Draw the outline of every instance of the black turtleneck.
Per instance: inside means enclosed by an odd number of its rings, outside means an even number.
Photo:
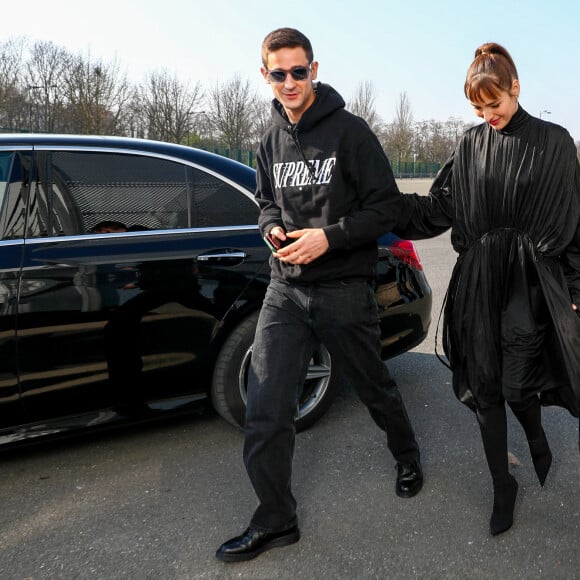
[[[503,129],[497,132],[508,135],[511,134],[516,133],[528,120],[532,118],[522,107],[521,105],[518,105],[518,109],[509,122]]]

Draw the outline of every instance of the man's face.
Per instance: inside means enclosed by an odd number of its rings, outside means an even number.
[[[292,123],[297,123],[305,111],[311,106],[315,99],[315,94],[313,84],[317,74],[318,62],[309,63],[304,49],[300,47],[294,48],[284,48],[268,54],[266,66],[261,68],[262,74],[267,82],[271,85],[274,96],[282,105]],[[295,80],[289,72],[297,67],[309,69],[309,72],[304,80]],[[278,83],[274,82],[269,75],[269,71],[281,71],[286,72],[285,79]]]

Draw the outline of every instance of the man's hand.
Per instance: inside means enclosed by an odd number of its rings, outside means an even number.
[[[318,228],[314,229],[304,229],[285,233],[285,237],[296,240],[277,251],[274,255],[283,262],[293,264],[309,264],[328,251],[329,245],[326,235],[322,229]],[[272,233],[277,235],[276,228],[273,228]],[[282,239],[282,236],[277,236]]]

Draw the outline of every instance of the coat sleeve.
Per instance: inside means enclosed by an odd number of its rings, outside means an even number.
[[[423,196],[416,194],[403,194],[404,200],[404,208],[394,233],[403,238],[415,240],[430,238],[441,234],[451,227],[454,214],[453,194],[451,184],[452,180],[453,154],[438,173],[427,196]]]
[[[357,191],[357,207],[339,219],[337,223],[324,227],[330,249],[354,248],[374,241],[381,236],[390,231],[396,226],[403,204],[402,195],[398,188],[388,159],[375,135],[368,126],[358,126],[358,138],[355,145],[350,141],[348,150],[343,156],[346,172],[345,178]]]

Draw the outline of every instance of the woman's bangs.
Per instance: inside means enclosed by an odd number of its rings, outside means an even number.
[[[502,90],[498,83],[497,79],[487,74],[480,74],[474,76],[465,86],[465,94],[468,100],[473,103],[483,103],[495,100],[501,96]]]

